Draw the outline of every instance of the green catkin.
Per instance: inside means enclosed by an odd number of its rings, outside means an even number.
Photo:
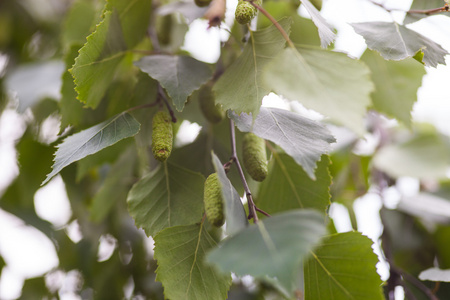
[[[165,111],[158,111],[154,116],[152,122],[152,151],[155,158],[156,159],[162,162],[166,160],[169,157],[172,150],[173,136],[173,131],[171,119],[170,115]]]
[[[237,22],[244,25],[245,24],[249,23],[257,14],[257,8],[247,1],[241,0],[239,0],[235,13],[235,18]],[[259,1],[255,1],[254,0],[255,4],[261,5],[263,1],[257,0]]]
[[[158,40],[161,45],[168,45],[171,41],[172,23],[173,25],[172,15],[167,15],[163,16],[158,20],[157,27],[157,34]]]
[[[204,186],[204,204],[206,216],[209,222],[214,226],[219,227],[223,225],[225,220],[224,214],[222,194],[221,187],[217,173],[211,173],[206,180]]]
[[[214,94],[212,91],[212,84],[205,84],[199,91],[198,95],[200,108],[205,118],[210,122],[215,124],[220,122],[224,118],[225,114],[221,107],[215,103],[215,99]]]
[[[266,157],[267,157],[265,143],[264,139],[261,138],[252,133],[248,133],[244,136],[243,143],[243,162],[244,166],[249,174],[254,180],[259,182],[263,181],[266,177],[268,173],[268,165]]]

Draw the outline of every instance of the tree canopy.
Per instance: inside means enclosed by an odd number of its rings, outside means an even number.
[[[224,0],[200,1],[103,0],[41,1],[49,6],[39,8],[37,1],[0,1],[0,54],[5,63],[0,69],[0,113],[15,110],[25,122],[15,146],[20,171],[0,195],[0,207],[46,235],[55,246],[60,264],[42,276],[25,280],[20,299],[64,298],[64,286],[48,279],[55,272],[80,274],[72,290],[81,299],[303,299],[308,300],[393,299],[396,288],[401,286],[407,299],[447,299],[450,294],[450,201],[448,172],[450,165],[450,137],[431,125],[416,123],[410,115],[427,69],[444,65],[448,52],[438,42],[415,31],[411,25],[436,15],[450,16],[447,1],[413,0],[402,20],[350,23],[352,29],[363,38],[368,48],[359,59],[334,49],[339,31],[321,14],[322,0],[238,0],[239,23],[224,16],[231,5]],[[66,232],[67,224],[61,229],[39,215],[35,207],[35,192],[56,178],[61,178],[73,212],[68,223],[78,223],[81,239],[73,241]],[[199,18],[222,30],[219,59],[211,64],[181,48],[190,24]],[[383,232],[377,242],[359,232],[353,202],[367,194],[374,194],[383,206],[379,212]],[[397,205],[389,205],[389,191],[399,191],[399,181],[404,178],[415,178],[421,189],[413,195],[399,195]],[[337,231],[332,206],[340,204],[349,212],[352,231]],[[104,238],[113,240],[113,253],[105,259],[99,260],[99,245]],[[278,108],[262,105],[268,94],[280,96],[286,107]],[[364,0],[374,9],[380,9],[389,16],[398,10],[371,0]],[[389,265],[389,278],[381,279],[376,267],[381,258]],[[370,152],[357,151],[364,139],[376,140]],[[192,140],[185,140],[192,123],[201,128]],[[59,124],[57,137],[48,137],[48,124]],[[8,264],[0,255],[0,272]],[[312,119],[311,110],[321,115]],[[215,173],[215,181],[205,180]]]

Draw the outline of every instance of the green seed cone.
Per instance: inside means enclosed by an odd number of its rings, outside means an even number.
[[[246,24],[250,22],[257,14],[257,10],[252,4],[247,1],[239,0],[237,7],[236,6],[235,17],[236,21],[241,24]],[[254,1],[256,4],[261,5],[263,1]]]
[[[244,166],[251,177],[255,180],[261,182],[266,178],[268,171],[268,167],[266,150],[265,143],[264,139],[261,138],[252,133],[248,133],[244,136],[243,143],[243,162]]]
[[[209,122],[214,123],[219,123],[224,118],[225,114],[223,110],[222,110],[220,106],[215,104],[215,99],[214,94],[212,91],[212,84],[207,84],[202,87],[199,91],[198,97],[199,99],[200,108],[204,116]]]
[[[217,173],[211,173],[206,180],[204,186],[204,203],[205,211],[208,221],[215,226],[219,227],[223,225],[225,220],[223,206],[223,201],[222,196],[221,187]]]
[[[173,135],[173,131],[171,119],[170,115],[165,111],[158,111],[154,116],[152,122],[152,151],[155,158],[156,159],[162,162],[166,160],[169,157],[172,150]]]

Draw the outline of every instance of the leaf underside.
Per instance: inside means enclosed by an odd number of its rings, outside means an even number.
[[[105,148],[110,146],[125,138],[133,136],[139,132],[140,125],[129,113],[121,113],[106,121],[90,128],[77,133],[66,138],[62,143],[58,145],[58,150],[56,150],[52,173],[48,174],[42,185],[46,183],[54,176],[60,172],[64,168],[72,163],[81,159],[87,156],[98,152]]]

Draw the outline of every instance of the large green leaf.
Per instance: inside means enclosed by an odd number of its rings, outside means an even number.
[[[103,20],[98,24],[95,32],[87,37],[87,42],[79,52],[79,56],[75,59],[75,63],[70,71],[74,79],[78,95],[78,99],[90,107],[95,108],[97,107],[114,77],[116,68],[125,56],[127,47],[121,34],[120,23],[117,12],[106,11]]]
[[[327,156],[322,156],[322,160],[320,161],[316,172],[317,176],[316,180],[312,180],[304,170],[295,163],[291,157],[285,154],[280,154],[275,152],[269,166],[269,176],[261,183],[257,199],[257,203],[258,207],[268,212],[273,213],[299,208],[315,208],[324,214],[330,202],[329,186],[331,185],[331,177],[328,170],[329,160]]]
[[[403,143],[387,145],[379,150],[373,158],[373,163],[376,168],[385,172],[393,177],[410,176],[425,179],[431,179],[446,178],[446,174],[450,163],[449,147],[445,143],[439,135],[435,134],[422,134],[414,138]]]
[[[214,268],[205,262],[205,253],[217,245],[205,229],[203,223],[186,226],[179,226],[168,228],[160,232],[154,237],[155,243],[155,252],[154,256],[158,264],[157,275],[156,280],[162,282],[164,289],[164,294],[167,299],[203,300],[220,299],[226,299],[228,290],[231,284],[231,278],[230,273],[221,274]]]
[[[74,44],[84,44],[86,38],[90,33],[95,24],[94,21],[97,21],[97,15],[96,17],[97,10],[96,3],[100,3],[98,1],[86,0],[76,0],[72,5],[65,19],[61,40],[64,46],[69,47]]]
[[[287,48],[279,53],[277,57],[269,63],[263,76],[266,83],[270,85],[275,92],[292,100],[297,100],[307,107],[315,110],[329,117],[340,124],[348,127],[359,134],[363,134],[363,118],[370,103],[369,94],[374,88],[369,76],[369,69],[361,62],[350,58],[344,54],[324,50],[300,48],[298,50]]]
[[[304,267],[305,289],[305,300],[347,300],[351,299],[358,300],[371,300],[384,299],[381,287],[382,283],[375,266],[378,261],[377,257],[373,252],[371,247],[373,242],[368,238],[357,232],[349,232],[330,235],[324,239],[318,249],[314,250],[310,259],[306,262]]]
[[[229,180],[226,175],[222,164],[217,156],[213,152],[212,159],[215,170],[217,172],[218,176],[222,189],[222,194],[224,203],[226,223],[226,231],[227,235],[234,235],[248,226],[248,222],[246,214],[242,203],[238,193]]]
[[[151,1],[143,0],[130,1],[124,0],[116,0],[108,2],[103,19],[98,25],[94,33],[87,37],[87,41],[81,50],[71,71],[75,82],[79,100],[83,102],[89,107],[96,108],[115,76],[115,71],[126,55],[138,42],[144,38],[148,24],[151,8]]]
[[[239,130],[243,132],[252,132],[256,135],[264,139],[269,140],[280,146],[287,153],[292,156],[297,164],[301,165],[308,175],[313,179],[315,178],[314,172],[316,165],[322,154],[326,153],[331,149],[329,144],[335,142],[335,140],[326,127],[318,122],[310,120],[298,114],[285,110],[273,108],[261,108],[260,112],[254,121],[252,116],[243,113],[239,116],[233,113],[229,114],[236,124]]]
[[[60,124],[61,131],[65,128],[70,125],[77,126],[80,122],[82,118],[84,113],[89,112],[83,109],[83,104],[77,100],[77,94],[75,90],[75,85],[73,81],[73,78],[68,70],[74,63],[75,58],[78,56],[78,51],[81,46],[75,44],[68,48],[64,58],[65,62],[66,70],[62,75],[61,98],[58,104],[60,109],[61,119],[61,126]]]
[[[127,196],[127,194],[133,182],[136,162],[137,157],[135,148],[131,147],[124,151],[116,163],[112,166],[103,182],[101,187],[95,195],[90,208],[90,218],[95,222],[100,222],[104,220],[114,206],[119,202],[125,203]]]
[[[410,8],[411,11],[420,11],[439,8],[439,7],[443,7],[445,1],[441,0],[413,0],[413,1]],[[403,22],[405,24],[411,23],[430,16],[429,14],[419,13],[412,13],[408,12],[405,16],[405,18]],[[438,14],[443,14],[449,16],[450,16],[450,12],[441,12]]]
[[[254,118],[258,114],[263,97],[270,92],[272,85],[264,82],[262,76],[264,66],[268,63],[283,49],[286,42],[274,25],[267,28],[253,32],[242,53],[224,73],[213,87],[216,97],[216,103],[220,104],[224,110],[230,109],[239,114],[242,112],[253,113]],[[286,32],[289,32],[291,22],[290,19],[283,19],[278,22]]]
[[[115,163],[121,155],[122,153],[126,151],[128,147],[136,142],[132,139],[128,139],[113,145],[104,149],[103,150],[92,155],[90,155],[82,159],[77,162],[76,179],[78,183],[90,172],[101,167],[102,165],[107,164],[111,165]]]
[[[248,227],[232,237],[223,241],[218,248],[211,251],[207,257],[208,261],[217,265],[224,271],[231,271],[239,275],[251,275],[255,277],[262,278],[269,276],[277,279],[282,286],[289,292],[293,291],[294,283],[301,271],[300,264],[303,259],[326,231],[323,216],[313,210],[291,210],[291,211],[275,215]]]
[[[328,24],[314,5],[308,0],[300,0],[306,9],[315,25],[317,26],[322,47],[325,48],[335,40],[336,36],[334,32],[334,28]]]
[[[166,162],[159,166],[136,183],[130,191],[127,199],[129,212],[138,227],[142,227],[148,235],[153,236],[165,228],[180,225],[187,225],[192,224],[201,220],[203,209],[203,194],[204,178],[202,175]]]
[[[379,111],[397,119],[406,125],[411,127],[411,111],[417,99],[417,91],[421,84],[423,75],[426,73],[423,66],[413,59],[407,59],[400,61],[387,61],[373,51],[367,50],[361,58],[369,67],[372,73],[371,77],[375,84],[376,88],[372,96],[372,100],[374,108]]]
[[[378,51],[386,60],[401,60],[413,56],[420,51],[423,52],[423,61],[425,65],[435,67],[439,64],[445,64],[445,56],[449,53],[438,44],[424,36],[402,25],[392,22],[367,22],[363,23],[353,23],[352,26],[356,32],[364,37],[368,47],[372,50]]]
[[[52,171],[47,177],[42,184],[44,184],[49,181],[52,177],[61,171],[66,166],[87,156],[98,152],[105,148],[110,146],[125,138],[133,136],[139,132],[140,125],[129,113],[122,113],[104,122],[75,134],[66,138],[58,147],[55,157]]]
[[[205,63],[198,61],[191,57],[187,56],[152,55],[151,55],[142,58],[134,64],[160,83],[168,93],[178,111],[182,111],[187,100],[194,90],[196,90],[211,78],[212,74],[212,69]]]

